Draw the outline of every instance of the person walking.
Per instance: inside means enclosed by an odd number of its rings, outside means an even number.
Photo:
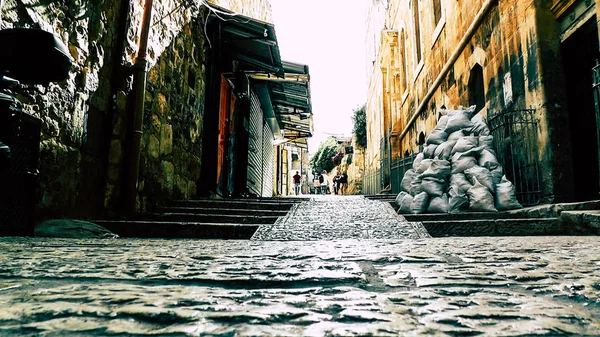
[[[327,174],[326,170],[323,170],[321,175],[319,178],[321,185],[320,184],[322,194],[327,194],[327,192],[329,185],[329,178]]]
[[[346,172],[343,172],[339,179],[340,187],[340,194],[342,195],[346,194],[346,191],[348,187],[348,176]]]
[[[297,197],[300,193],[301,177],[298,171],[296,171],[296,173],[293,177],[294,186],[295,190],[295,194]]]

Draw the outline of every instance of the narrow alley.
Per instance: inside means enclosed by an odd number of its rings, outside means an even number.
[[[268,335],[291,336],[406,335],[454,336],[459,335],[600,335],[600,250],[595,236],[431,238],[416,224],[405,221],[384,201],[370,200],[362,196],[317,196],[303,199],[272,224],[261,225],[251,240],[174,240],[134,238],[80,239],[0,237],[0,336],[94,336],[117,335],[195,336],[245,336]]]

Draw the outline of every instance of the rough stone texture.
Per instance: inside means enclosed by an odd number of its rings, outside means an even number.
[[[46,91],[39,88],[22,93],[19,98],[24,104],[24,111],[43,119],[38,207],[42,213],[79,216],[102,213],[107,208],[113,210],[119,206],[122,164],[127,155],[126,136],[127,116],[131,116],[131,106],[128,102],[131,90],[131,78],[128,73],[137,52],[143,6],[143,1],[123,2],[119,0],[91,1],[70,1],[4,0],[0,12],[2,17],[1,28],[25,27],[40,28],[52,32],[65,43],[75,61],[68,79],[58,84],[51,84]],[[162,194],[166,198],[188,198],[193,197],[201,166],[202,145],[201,141],[205,91],[206,51],[204,24],[208,10],[204,7],[182,5],[183,0],[164,0],[153,3],[153,17],[148,46],[148,89],[146,95],[139,204],[143,211],[148,202],[160,202],[149,196]],[[211,2],[261,20],[271,21],[269,0],[218,0]],[[172,189],[173,177],[162,177],[164,160],[171,163],[178,178],[178,188]],[[126,12],[122,5],[129,6],[129,17],[120,18]],[[123,41],[118,40],[121,30],[124,34]]]
[[[71,219],[55,219],[45,221],[39,224],[35,227],[34,234],[37,237],[71,238],[114,238],[116,235],[103,227],[87,221]]]
[[[286,216],[279,219],[272,225],[261,225],[253,236],[252,240],[317,240],[340,239],[372,239],[417,238],[428,237],[427,231],[420,224],[408,222],[402,217],[397,215],[389,203],[367,199],[361,196],[314,195],[310,200],[293,206]]]
[[[600,335],[600,248],[595,237],[558,237],[512,238],[456,238],[413,240],[352,240],[273,243],[256,241],[140,240],[81,240],[1,238],[0,246],[0,335],[88,336],[116,334],[131,335],[284,335],[288,336],[409,335],[456,336],[487,335],[518,336],[527,335]]]
[[[367,39],[369,83],[367,101],[368,148],[365,157],[365,174],[375,174],[382,160],[386,160],[382,147],[388,140],[391,144],[391,161],[419,151],[419,147],[435,127],[440,116],[438,110],[443,106],[454,109],[461,105],[469,106],[474,93],[468,88],[472,69],[478,64],[482,67],[485,104],[481,113],[485,116],[501,112],[529,108],[534,109],[537,122],[537,137],[519,134],[519,139],[528,139],[518,151],[538,162],[541,185],[541,196],[544,203],[571,200],[573,176],[568,128],[564,127],[568,119],[565,101],[563,69],[560,60],[560,37],[557,31],[557,21],[550,11],[553,2],[535,1],[495,1],[464,47],[421,111],[416,111],[440,73],[486,1],[474,0],[456,2],[434,1],[418,1],[418,18],[413,11],[415,2],[393,0],[373,2],[369,9]],[[420,113],[404,137],[399,137],[415,113]],[[433,14],[435,5],[441,6],[440,20],[436,23]],[[415,20],[419,22],[420,39],[416,39]],[[513,98],[510,102],[505,99],[505,92]],[[419,48],[423,57],[417,57]],[[505,76],[511,79],[505,82]]]

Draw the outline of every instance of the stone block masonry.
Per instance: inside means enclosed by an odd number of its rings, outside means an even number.
[[[58,84],[51,84],[47,90],[38,87],[23,92],[18,96],[24,105],[24,111],[42,119],[40,184],[37,202],[41,217],[69,216],[74,217],[95,216],[118,209],[124,159],[127,154],[127,129],[129,124],[131,80],[128,69],[133,63],[139,38],[142,2],[120,0],[55,2],[31,0],[4,0],[0,12],[2,19],[0,28],[40,28],[53,33],[67,45],[75,63],[68,79]],[[154,1],[153,16],[148,49],[149,70],[145,106],[138,200],[139,210],[144,210],[148,205],[161,203],[165,199],[188,199],[195,195],[201,169],[203,121],[206,90],[207,50],[211,47],[205,39],[204,24],[208,11],[205,7],[190,8],[181,0]],[[220,0],[210,2],[261,20],[271,21],[270,6],[267,0]]]
[[[222,335],[346,336],[351,335],[402,336],[406,335],[457,336],[576,335],[596,336],[600,334],[599,298],[600,292],[599,248],[596,237],[511,237],[507,238],[465,238],[382,240],[292,241],[277,244],[272,241],[152,240],[85,240],[0,238],[0,335],[24,335],[39,334],[51,336],[122,335],[158,334],[195,336]]]

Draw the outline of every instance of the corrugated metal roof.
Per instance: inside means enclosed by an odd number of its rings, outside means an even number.
[[[255,19],[239,14],[234,13],[217,5],[211,5],[221,11],[237,15],[233,16],[216,15],[211,11],[211,20],[219,20],[222,28],[221,35],[222,47],[225,53],[229,54],[232,58],[240,62],[240,70],[261,71],[269,72],[278,76],[283,77],[285,73],[278,46],[274,25],[270,23]]]
[[[284,78],[278,78],[264,74],[253,74],[250,76],[252,85],[259,86],[265,86],[268,90],[268,94],[273,109],[273,113],[276,117],[284,138],[298,142],[299,140],[311,137],[314,129],[312,119],[312,110],[309,75],[307,66],[283,61],[284,69],[291,71],[285,73]],[[304,143],[300,141],[299,144]]]

